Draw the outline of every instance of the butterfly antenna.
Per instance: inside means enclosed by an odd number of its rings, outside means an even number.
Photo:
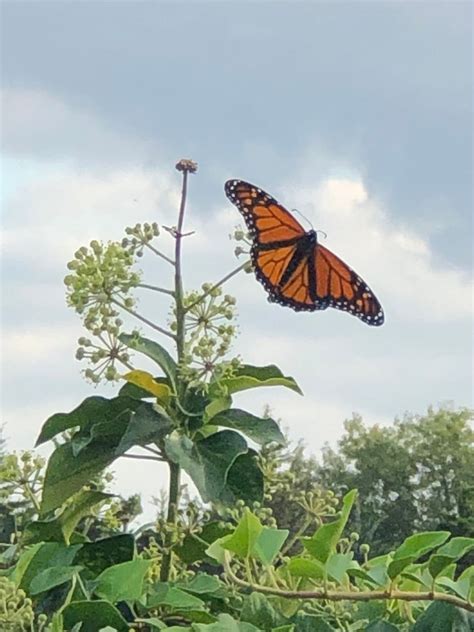
[[[297,214],[301,216],[311,227],[313,230],[314,228],[311,221],[302,213],[297,209],[292,209],[292,212]]]
[[[324,239],[327,239],[327,233],[326,235],[325,231],[319,229],[315,231],[317,232],[315,233],[322,233],[320,234],[324,235]]]

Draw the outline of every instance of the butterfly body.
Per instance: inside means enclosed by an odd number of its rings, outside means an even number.
[[[316,230],[305,231],[296,219],[270,195],[254,185],[240,180],[228,180],[225,185],[225,192],[230,201],[235,204],[243,216],[252,240],[251,257],[257,278],[267,291],[269,300],[290,307],[296,311],[315,311],[333,307],[353,314],[367,324],[377,326],[384,323],[384,314],[380,304],[366,283],[348,266],[328,249],[318,243]]]

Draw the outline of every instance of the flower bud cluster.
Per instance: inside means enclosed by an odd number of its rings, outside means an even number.
[[[235,306],[236,302],[235,298],[229,295],[223,295],[221,287],[213,287],[208,283],[203,283],[201,292],[192,292],[185,297],[184,306],[187,310],[185,325],[185,357],[181,369],[183,377],[193,386],[202,386],[211,380],[218,381],[233,374],[240,363],[238,358],[225,360],[237,331],[234,321],[236,314]],[[176,330],[176,322],[171,322],[171,329]]]
[[[33,626],[35,617],[31,600],[22,589],[18,589],[15,584],[6,577],[0,577],[0,629],[6,632],[20,630],[33,629]],[[44,615],[40,615],[41,621],[38,618],[38,631],[43,630],[47,619]]]
[[[129,236],[122,240],[121,245],[132,256],[142,257],[144,249],[155,237],[159,236],[160,232],[158,224],[154,222],[151,224],[147,223],[141,224],[137,223],[134,227],[127,227],[124,232]]]
[[[44,458],[29,451],[26,451],[19,454],[13,453],[4,455],[0,460],[0,479],[2,482],[0,489],[0,502],[3,503],[28,500],[30,503],[32,497],[39,496],[44,477],[43,473],[45,464]]]
[[[116,361],[127,364],[129,359],[127,348],[119,343],[118,338],[122,325],[119,308],[132,309],[136,302],[130,294],[131,290],[137,286],[140,281],[140,274],[131,269],[135,262],[133,249],[127,248],[116,242],[103,243],[93,240],[88,248],[82,247],[76,251],[74,259],[67,264],[71,273],[65,277],[68,303],[81,315],[85,326],[96,338],[95,343],[85,337],[79,338],[75,357],[79,360],[87,360],[91,366],[84,371],[85,377],[96,384],[102,379],[109,381],[116,381],[119,375],[115,365]]]

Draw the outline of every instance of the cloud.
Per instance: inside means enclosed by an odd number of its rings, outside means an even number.
[[[10,156],[25,157],[33,156],[37,159],[49,161],[63,160],[70,162],[86,164],[88,167],[99,164],[113,165],[119,163],[126,163],[130,164],[149,155],[151,144],[123,132],[119,133],[87,108],[67,103],[52,94],[42,90],[5,88],[1,92],[2,122],[2,150]],[[156,157],[156,146],[152,150]]]

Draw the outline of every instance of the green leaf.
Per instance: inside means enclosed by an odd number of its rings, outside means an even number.
[[[366,632],[399,632],[400,629],[396,626],[389,622],[380,619],[372,622],[366,627]]]
[[[72,504],[67,507],[57,520],[61,527],[66,541],[68,541],[74,530],[81,519],[90,514],[91,509],[95,506],[114,497],[114,495],[98,491],[87,490],[83,490],[76,495]]]
[[[212,418],[217,414],[230,408],[232,404],[232,398],[229,396],[222,396],[211,400],[211,401],[205,408],[203,417],[204,423],[209,423]]]
[[[81,545],[74,562],[83,566],[90,571],[90,578],[95,577],[101,573],[107,568],[111,567],[133,560],[135,553],[135,542],[133,536],[129,534],[120,534]]]
[[[117,417],[94,425],[90,430],[88,439],[84,434],[81,443],[71,441],[58,446],[51,455],[46,469],[41,506],[41,516],[53,510],[78,491],[95,476],[133,445],[143,445],[161,437],[170,430],[170,421],[154,409],[153,404],[132,400],[137,408],[136,412],[128,409]]]
[[[231,551],[241,558],[246,558],[250,556],[259,537],[263,529],[259,519],[246,507],[244,513],[239,522],[235,530],[232,534],[221,541],[221,546],[225,549]]]
[[[474,617],[473,615],[450,604],[441,602],[433,602],[421,616],[417,620],[412,629],[413,632],[466,632],[474,629]]]
[[[37,446],[51,439],[60,433],[68,429],[76,427],[85,428],[89,428],[95,423],[107,421],[114,419],[118,417],[127,411],[134,411],[140,404],[140,402],[130,397],[118,397],[111,399],[97,396],[93,396],[85,399],[79,406],[69,413],[57,413],[50,417],[44,424],[35,446]]]
[[[284,376],[278,367],[271,365],[260,367],[249,365],[243,365],[237,369],[232,377],[221,380],[219,385],[226,387],[229,395],[241,391],[258,387],[277,386],[284,386],[302,395],[301,390],[293,378]]]
[[[252,449],[248,449],[248,453],[239,455],[232,464],[227,475],[226,486],[221,495],[221,500],[224,504],[233,505],[236,501],[240,499],[244,501],[246,505],[250,505],[254,502],[263,502],[264,484],[263,474],[258,462],[257,455]]]
[[[474,548],[474,539],[465,537],[455,537],[439,548],[437,552],[431,556],[428,562],[428,568],[432,577],[435,578],[448,566],[462,557]]]
[[[211,560],[205,553],[210,544],[216,540],[232,532],[232,528],[228,525],[216,521],[205,524],[199,534],[188,534],[184,539],[182,545],[175,546],[173,550],[179,556],[181,560],[187,564],[192,564],[197,561],[204,560]]]
[[[165,404],[169,402],[171,395],[171,390],[167,384],[159,381],[154,378],[153,375],[148,372],[141,370],[132,370],[121,377],[129,383],[133,384],[148,393],[154,396]]]
[[[199,573],[193,577],[190,581],[178,583],[176,587],[194,594],[213,594],[222,591],[224,584],[215,575],[211,575],[204,573]]]
[[[145,355],[156,362],[163,371],[165,375],[169,378],[173,392],[176,393],[177,373],[177,367],[176,363],[169,353],[160,345],[156,342],[135,334],[130,335],[123,333],[119,335],[119,340],[131,348]]]
[[[433,549],[441,545],[450,537],[450,533],[445,531],[425,532],[409,536],[396,550],[393,555],[393,561],[388,565],[387,573],[392,580],[400,574],[407,566]]]
[[[80,632],[96,632],[102,628],[109,626],[120,632],[128,632],[129,628],[127,623],[118,610],[110,602],[103,600],[95,601],[78,601],[70,603],[63,611],[64,625],[68,630],[74,627],[77,623],[81,623]]]
[[[230,409],[220,412],[213,416],[212,420],[212,424],[216,426],[231,428],[242,433],[260,445],[264,445],[271,442],[275,442],[281,445],[285,445],[285,438],[276,422],[269,418],[261,418],[239,409]]]
[[[210,625],[200,624],[193,624],[192,628],[193,632],[263,632],[252,624],[247,622],[240,622],[236,620],[228,614],[220,614],[218,617],[218,621]]]
[[[307,551],[315,558],[325,564],[331,553],[335,552],[337,543],[341,537],[343,531],[349,517],[350,512],[357,496],[357,490],[352,490],[343,497],[343,505],[340,517],[332,522],[325,524],[318,528],[313,536],[309,538],[301,538],[302,542]]]
[[[246,597],[243,606],[240,617],[241,621],[250,623],[263,630],[273,630],[277,626],[282,625],[286,622],[282,615],[278,613],[265,596],[254,591],[250,596]]]
[[[82,566],[68,566],[64,567],[56,566],[42,571],[32,579],[29,588],[29,594],[36,595],[67,582],[70,581],[75,574],[80,572],[83,568]]]
[[[463,599],[467,601],[470,597],[471,581],[467,578],[460,578],[456,581],[448,577],[441,576],[437,581],[437,585],[450,590]]]
[[[334,628],[327,623],[319,616],[306,614],[307,613],[299,613],[296,618],[296,624],[294,632],[334,632]]]
[[[347,577],[347,573],[353,564],[353,553],[348,553],[344,554],[340,553],[335,553],[329,557],[326,563],[326,571],[329,577],[336,580],[341,585]]]
[[[300,557],[294,557],[288,562],[287,567],[290,573],[295,576],[316,579],[323,579],[325,575],[325,567],[319,560]]]
[[[63,532],[61,522],[57,519],[52,520],[42,521],[34,521],[27,524],[23,533],[22,542],[24,544],[32,544],[44,542],[58,542],[66,545],[66,539]]]
[[[159,606],[166,606],[177,609],[182,612],[187,610],[198,611],[204,609],[205,604],[203,600],[180,589],[163,582],[156,582],[147,598],[147,608],[155,608]]]
[[[162,440],[170,432],[173,427],[173,422],[163,409],[144,402],[131,416],[127,427],[115,451],[118,456],[122,455],[132,447],[137,445],[142,446],[154,442]]]
[[[169,631],[171,629],[164,623],[156,617],[152,617],[150,618],[135,618],[135,622],[144,624],[152,628],[160,630],[164,629]],[[183,629],[186,630],[186,628],[180,628],[181,632]]]
[[[22,554],[12,574],[12,579],[18,587],[29,593],[31,583],[36,576],[43,571],[49,568],[56,567],[66,567],[71,565],[78,551],[82,545],[74,545],[68,547],[60,543],[53,542],[34,545]]]
[[[194,443],[187,437],[174,432],[165,439],[165,449],[169,458],[180,465],[192,479],[198,490],[204,502],[220,500],[225,491],[228,474],[232,465],[239,455],[246,453],[248,449],[245,441],[241,435],[232,431],[221,431]]]
[[[271,564],[281,549],[289,534],[289,530],[285,529],[279,529],[264,527],[263,528],[258,537],[253,549],[253,554],[259,558],[264,564],[269,565]]]
[[[100,597],[114,603],[121,601],[134,601],[139,599],[143,592],[143,582],[148,569],[152,562],[151,560],[137,559],[112,566],[104,570],[96,579],[97,583],[94,592]]]

